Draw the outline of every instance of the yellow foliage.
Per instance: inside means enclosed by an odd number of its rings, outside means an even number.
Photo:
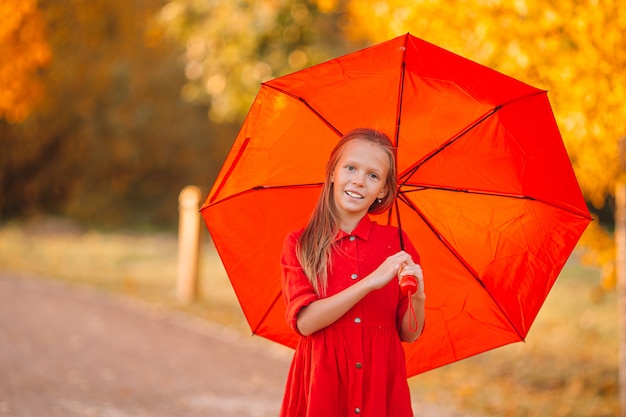
[[[11,123],[16,123],[25,119],[29,112],[42,95],[42,87],[36,78],[37,70],[47,65],[51,58],[51,52],[44,33],[44,21],[38,8],[36,0],[3,0],[0,5],[0,62],[0,118],[4,118]]]
[[[318,7],[321,12],[327,13],[331,12],[337,8],[338,6],[338,0],[317,0],[316,2]]]
[[[584,263],[602,265],[610,263],[615,259],[615,248],[612,237],[605,229],[601,227],[596,218],[589,226],[588,226],[580,240],[584,247],[593,247],[594,251],[583,251],[581,259]]]
[[[603,290],[610,290],[615,288],[616,284],[616,271],[615,267],[616,251],[615,242],[612,235],[600,225],[596,217],[593,222],[588,226],[580,240],[581,252],[581,262],[590,265],[597,265],[601,266],[601,280],[600,285]]]

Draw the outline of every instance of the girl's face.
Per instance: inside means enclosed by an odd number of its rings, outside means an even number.
[[[343,222],[358,221],[365,215],[375,199],[382,198],[386,195],[387,191],[385,186],[389,168],[389,157],[381,146],[366,140],[356,139],[346,144],[331,175],[331,181],[334,185],[333,190],[334,201]]]

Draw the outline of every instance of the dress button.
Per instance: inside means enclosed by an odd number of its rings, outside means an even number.
[[[351,279],[354,280],[358,278],[358,274],[354,273],[351,275]]]
[[[358,317],[354,319],[354,323],[359,324],[360,324],[362,320],[360,320],[362,319]]]
[[[356,237],[354,236],[350,236],[350,241],[355,241]]]
[[[358,408],[355,408],[354,413],[356,414],[360,414],[361,411],[360,408],[356,407]]]
[[[357,369],[361,369],[362,368],[362,364],[359,362],[358,361],[355,365]]]

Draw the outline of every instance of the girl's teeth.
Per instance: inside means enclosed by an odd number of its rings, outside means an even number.
[[[360,199],[364,197],[358,194],[347,191],[346,190],[346,194],[354,198],[358,198]]]

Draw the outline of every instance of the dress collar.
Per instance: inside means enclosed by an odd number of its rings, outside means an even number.
[[[365,215],[360,221],[356,227],[351,233],[347,233],[341,229],[334,240],[337,241],[345,237],[351,236],[355,236],[359,238],[364,240],[368,240],[371,228],[373,222],[368,215]]]

